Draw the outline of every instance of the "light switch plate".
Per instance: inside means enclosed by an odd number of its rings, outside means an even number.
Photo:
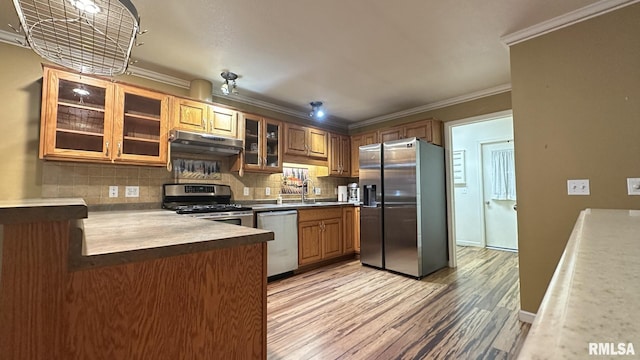
[[[268,196],[269,196],[271,192],[270,187],[266,187],[265,190],[265,195]]]
[[[245,196],[249,196],[249,189],[248,187],[244,187],[243,190],[243,195]]]
[[[567,180],[568,195],[590,195],[589,179],[575,179],[573,180]]]
[[[125,197],[139,197],[139,186],[126,186],[125,189]]]
[[[117,198],[118,196],[118,186],[109,186],[109,197],[112,198]]]
[[[321,188],[319,187],[315,187],[314,190],[315,195],[321,195]]]
[[[640,195],[640,178],[627,178],[627,185],[628,195]]]

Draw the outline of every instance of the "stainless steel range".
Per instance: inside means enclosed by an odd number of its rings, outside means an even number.
[[[204,184],[163,184],[163,196],[162,207],[166,209],[172,210],[179,214],[185,214],[191,216],[209,220],[222,222],[250,227],[254,227],[254,220],[252,208],[230,203],[232,195],[230,187],[226,185]]]

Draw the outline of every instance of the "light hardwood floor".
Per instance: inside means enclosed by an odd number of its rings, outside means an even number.
[[[445,268],[419,281],[399,275],[362,266],[357,260],[336,264],[268,284],[267,327],[268,360],[296,359],[509,359],[516,355],[529,329],[529,325],[518,321],[519,297],[517,253],[469,247],[458,247],[458,269]]]

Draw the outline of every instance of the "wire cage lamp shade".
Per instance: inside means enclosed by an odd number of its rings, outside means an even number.
[[[13,0],[20,22],[28,43],[35,52],[45,59],[81,73],[114,76],[125,72],[129,63],[129,57],[139,31],[139,16],[133,4],[127,0]]]

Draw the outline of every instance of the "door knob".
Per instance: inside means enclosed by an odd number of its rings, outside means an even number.
[[[486,205],[490,205],[490,201],[486,201],[485,204]]]
[[[513,210],[516,211],[517,211],[517,203],[513,205]]]

